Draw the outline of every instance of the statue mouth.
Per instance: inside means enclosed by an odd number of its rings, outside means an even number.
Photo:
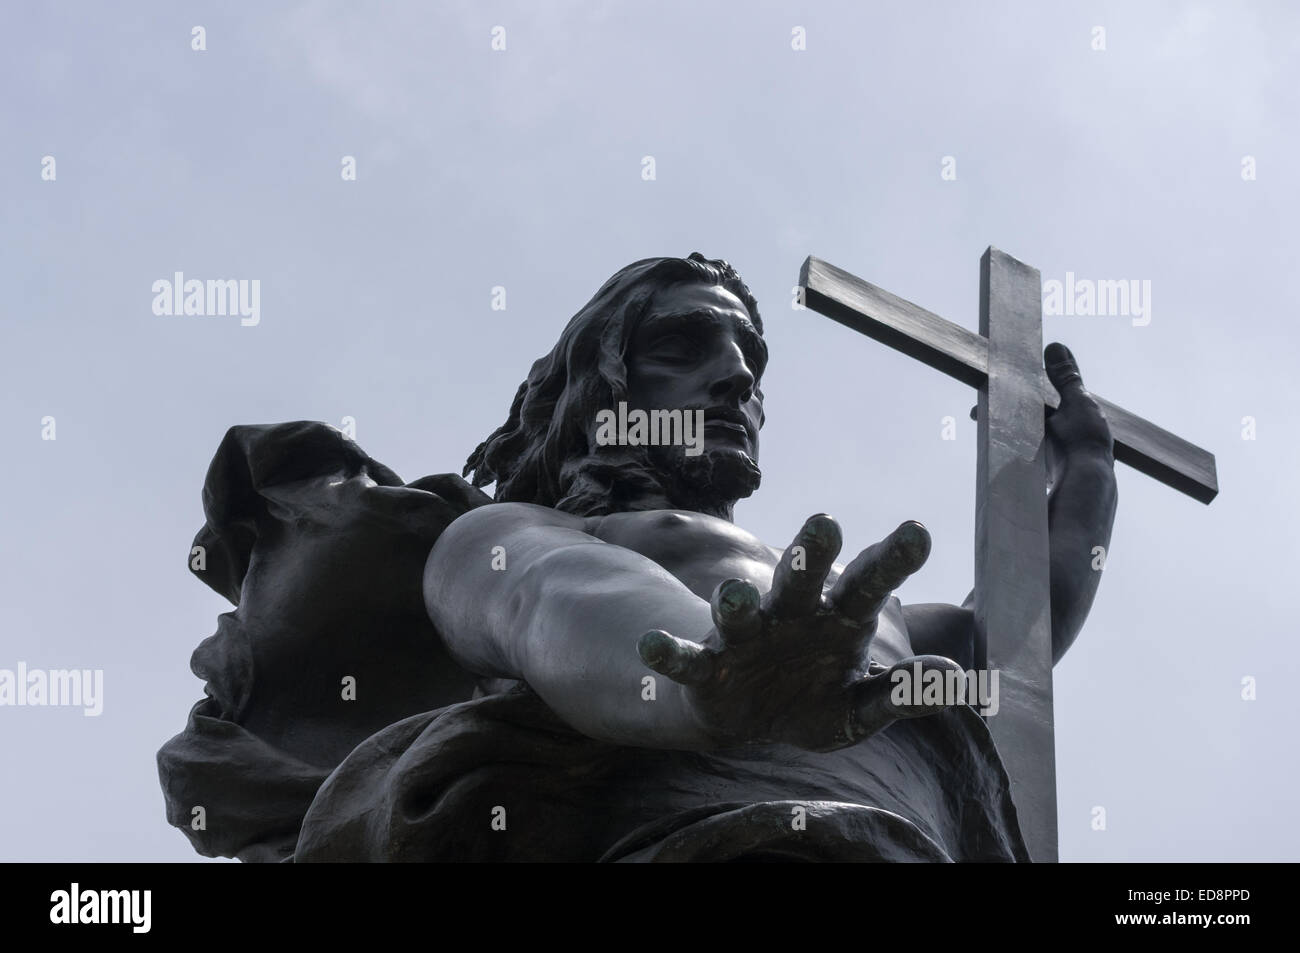
[[[747,429],[742,425],[726,421],[712,421],[705,424],[706,429],[723,430],[740,434],[748,438],[749,434]]]
[[[715,432],[730,433],[744,438],[747,443],[752,444],[755,436],[749,419],[740,411],[730,408],[714,408],[705,411],[705,430]]]

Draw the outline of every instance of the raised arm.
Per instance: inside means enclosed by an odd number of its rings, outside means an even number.
[[[1085,391],[1075,358],[1065,346],[1053,343],[1046,350],[1046,370],[1061,397],[1060,407],[1047,418],[1047,433],[1054,452],[1053,485],[1048,504],[1053,663],[1058,662],[1079,634],[1091,608],[1099,584],[1117,509],[1117,489],[1114,471],[1113,439],[1104,415],[1096,401]]]
[[[1114,470],[1113,440],[1105,417],[1096,401],[1085,391],[1074,356],[1061,344],[1051,344],[1045,351],[1046,372],[1061,396],[1060,407],[1047,418],[1046,429],[1052,452],[1052,486],[1048,502],[1051,614],[1053,663],[1058,662],[1079,634],[1091,608],[1098,587],[1117,508],[1117,492]],[[943,604],[919,604],[904,606],[903,610],[914,652],[948,655],[967,669],[973,665],[974,620],[972,592],[960,607]]]

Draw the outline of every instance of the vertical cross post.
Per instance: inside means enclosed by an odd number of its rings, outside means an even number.
[[[1053,711],[1052,661],[1045,424],[1042,379],[1041,285],[1039,271],[990,246],[981,259],[980,335],[987,340],[988,378],[978,397],[975,581],[976,666],[999,672],[999,709],[987,722],[1009,775],[1022,831],[1032,861],[1053,862],[1058,859]]]

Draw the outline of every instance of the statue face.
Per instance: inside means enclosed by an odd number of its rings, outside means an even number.
[[[675,285],[656,292],[634,338],[627,359],[628,409],[656,410],[705,410],[704,444],[706,452],[715,450],[741,452],[757,463],[763,405],[756,379],[760,370],[759,337],[741,300],[721,286],[696,283]]]
[[[721,286],[699,283],[673,285],[655,292],[626,355],[628,410],[704,411],[703,453],[690,457],[681,446],[647,448],[654,466],[672,477],[678,507],[728,514],[733,503],[756,490],[761,476],[757,465],[763,404],[757,378],[763,367],[763,343],[742,301]]]

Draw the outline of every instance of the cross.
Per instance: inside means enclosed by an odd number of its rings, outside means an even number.
[[[999,711],[987,721],[1010,780],[1021,828],[1032,861],[1058,860],[1052,685],[1045,408],[1057,408],[1060,398],[1043,369],[1041,284],[1039,271],[990,246],[981,258],[980,327],[978,335],[812,256],[801,267],[799,287],[804,305],[978,389],[975,587],[976,668],[999,671]],[[1218,492],[1214,455],[1093,394],[1106,415],[1114,440],[1114,458],[1208,505]]]

